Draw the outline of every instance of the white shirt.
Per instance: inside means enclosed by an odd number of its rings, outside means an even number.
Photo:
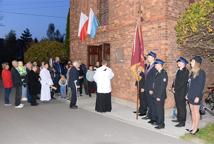
[[[101,66],[103,67],[99,67],[96,71],[94,77],[94,79],[97,84],[97,92],[100,93],[110,93],[112,91],[111,84],[111,80],[114,76],[114,74],[111,69],[106,66]]]

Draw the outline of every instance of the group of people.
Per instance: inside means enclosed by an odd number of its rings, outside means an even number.
[[[85,93],[88,93],[91,98],[91,93],[93,89],[96,89],[96,93],[97,93],[95,109],[98,112],[109,112],[112,110],[111,99],[111,80],[114,76],[114,74],[110,68],[108,67],[107,66],[107,61],[103,60],[102,62],[102,66],[99,66],[99,63],[97,63],[95,69],[93,69],[93,66],[89,66],[89,70],[88,70],[85,75],[84,72],[82,77],[81,73],[77,71],[80,70],[81,70],[83,66],[77,61],[75,61],[73,62],[73,66],[68,72],[68,87],[71,88],[72,96],[71,95],[70,108],[72,109],[76,109],[77,107],[76,103],[77,101],[77,89],[81,87],[82,83],[81,82],[85,83],[84,82],[85,77],[86,77],[88,88],[87,90],[85,87]],[[80,90],[80,94],[82,94],[81,92]]]
[[[196,134],[199,130],[199,122],[200,120],[199,107],[202,101],[203,93],[206,77],[204,70],[201,69],[202,60],[201,56],[194,56],[190,61],[190,66],[191,70],[189,71],[187,67],[188,61],[184,57],[180,57],[177,61],[177,65],[178,69],[175,75],[174,82],[173,80],[172,90],[174,94],[176,107],[177,111],[177,119],[171,121],[178,123],[174,127],[184,127],[185,125],[187,112],[186,107],[187,103],[190,107],[192,122],[192,127],[186,130],[192,134]],[[146,59],[145,72],[139,71],[139,75],[141,76],[141,80],[139,82],[139,93],[140,99],[139,116],[145,116],[141,119],[147,120],[149,119],[148,123],[155,125],[155,129],[160,129],[165,128],[164,117],[164,105],[166,97],[166,90],[168,82],[168,78],[167,73],[164,69],[164,60],[158,59],[156,53],[151,51],[147,55]]]
[[[13,87],[15,90],[15,108],[23,108],[24,104],[21,103],[21,101],[28,101],[33,107],[38,105],[37,99],[43,102],[47,102],[51,100],[51,99],[55,99],[54,94],[60,94],[61,98],[70,100],[70,109],[77,109],[77,94],[79,91],[79,95],[82,96],[84,86],[85,94],[91,96],[93,92],[97,92],[98,97],[96,103],[95,110],[99,112],[104,112],[111,111],[111,85],[110,81],[114,75],[110,68],[107,67],[107,61],[102,61],[102,67],[97,61],[95,66],[90,65],[87,69],[87,66],[80,61],[82,60],[77,60],[73,62],[69,61],[63,66],[58,56],[52,61],[48,62],[50,63],[42,62],[40,66],[35,62],[29,62],[24,65],[22,61],[12,61],[12,68],[10,69],[9,63],[2,63],[2,79],[4,91],[5,106],[11,106],[11,99],[10,94]]]
[[[51,98],[51,92],[50,88],[57,89],[54,85],[53,81],[55,77],[51,77],[51,71],[53,71],[55,76],[56,72],[55,73],[53,69],[49,69],[49,64],[44,62],[43,61],[40,67],[39,67],[36,62],[33,63],[29,62],[24,65],[22,61],[18,61],[14,60],[13,62],[12,60],[12,67],[10,70],[10,64],[8,63],[3,63],[2,66],[2,79],[3,85],[5,92],[4,91],[5,99],[5,106],[11,106],[11,101],[10,94],[13,87],[15,90],[15,108],[23,108],[24,104],[21,103],[21,101],[27,101],[33,106],[38,106],[37,99],[39,99],[38,95],[40,94],[40,100],[43,101],[49,101]]]
[[[114,74],[111,69],[107,65],[107,61],[103,60],[101,67],[98,61],[94,67],[90,65],[88,67],[79,60],[71,62],[70,61],[64,66],[61,65],[59,57],[56,57],[54,62],[47,63],[43,62],[39,68],[36,62],[32,63],[28,62],[24,67],[23,62],[12,61],[12,69],[10,70],[8,63],[3,63],[2,79],[5,92],[5,106],[11,106],[10,92],[13,86],[15,90],[15,108],[21,108],[25,105],[21,104],[21,100],[27,100],[33,106],[37,105],[38,94],[40,94],[40,101],[50,101],[55,93],[60,93],[62,98],[70,100],[70,109],[77,109],[77,96],[78,90],[81,97],[82,96],[84,86],[85,94],[91,97],[91,92],[96,92],[96,99],[95,110],[98,112],[109,112],[112,110],[111,99],[111,81],[114,76]],[[198,131],[200,116],[199,109],[202,99],[206,76],[204,71],[201,69],[202,59],[200,56],[194,56],[190,61],[191,70],[189,71],[187,67],[188,62],[185,58],[181,57],[177,60],[177,65],[178,69],[175,76],[172,87],[172,90],[174,94],[177,111],[177,119],[172,121],[177,123],[175,127],[181,127],[185,126],[186,118],[186,105],[188,104],[190,107],[192,119],[192,127],[186,130],[195,135]],[[145,71],[138,71],[140,76],[142,77],[139,83],[139,93],[140,99],[139,116],[145,116],[141,119],[148,120],[149,118],[149,123],[155,126],[156,129],[161,129],[165,127],[164,118],[164,106],[167,95],[166,89],[168,82],[168,76],[166,70],[164,70],[164,60],[158,59],[156,53],[151,51],[147,55],[146,60]]]

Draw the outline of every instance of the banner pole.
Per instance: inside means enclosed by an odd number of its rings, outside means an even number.
[[[139,107],[138,109],[139,105],[139,81],[137,79],[137,94],[136,107],[136,120],[138,120],[138,119],[139,114],[138,116],[139,111]]]

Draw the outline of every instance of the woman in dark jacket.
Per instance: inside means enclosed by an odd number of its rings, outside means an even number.
[[[29,93],[31,96],[31,106],[37,106],[38,104],[36,100],[37,99],[37,95],[38,95],[40,91],[39,78],[36,72],[37,72],[37,66],[34,65],[32,68],[32,69],[28,74],[28,83]]]
[[[192,129],[190,130],[186,129],[192,134],[194,135],[200,130],[198,129],[199,125],[200,117],[199,108],[202,100],[204,87],[205,85],[206,76],[205,72],[201,69],[202,58],[199,56],[195,56],[191,61],[191,72],[189,80],[189,86],[188,93],[186,98],[190,105],[191,112],[192,116]]]

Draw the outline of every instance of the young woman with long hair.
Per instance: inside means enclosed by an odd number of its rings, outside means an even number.
[[[199,108],[202,100],[204,87],[205,85],[206,75],[204,71],[204,70],[201,69],[202,58],[200,56],[196,56],[192,58],[190,63],[191,65],[191,72],[189,80],[189,88],[188,93],[186,98],[190,105],[191,112],[192,118],[192,127],[191,129],[187,129],[191,134],[195,135],[199,130],[199,125],[200,117]]]

